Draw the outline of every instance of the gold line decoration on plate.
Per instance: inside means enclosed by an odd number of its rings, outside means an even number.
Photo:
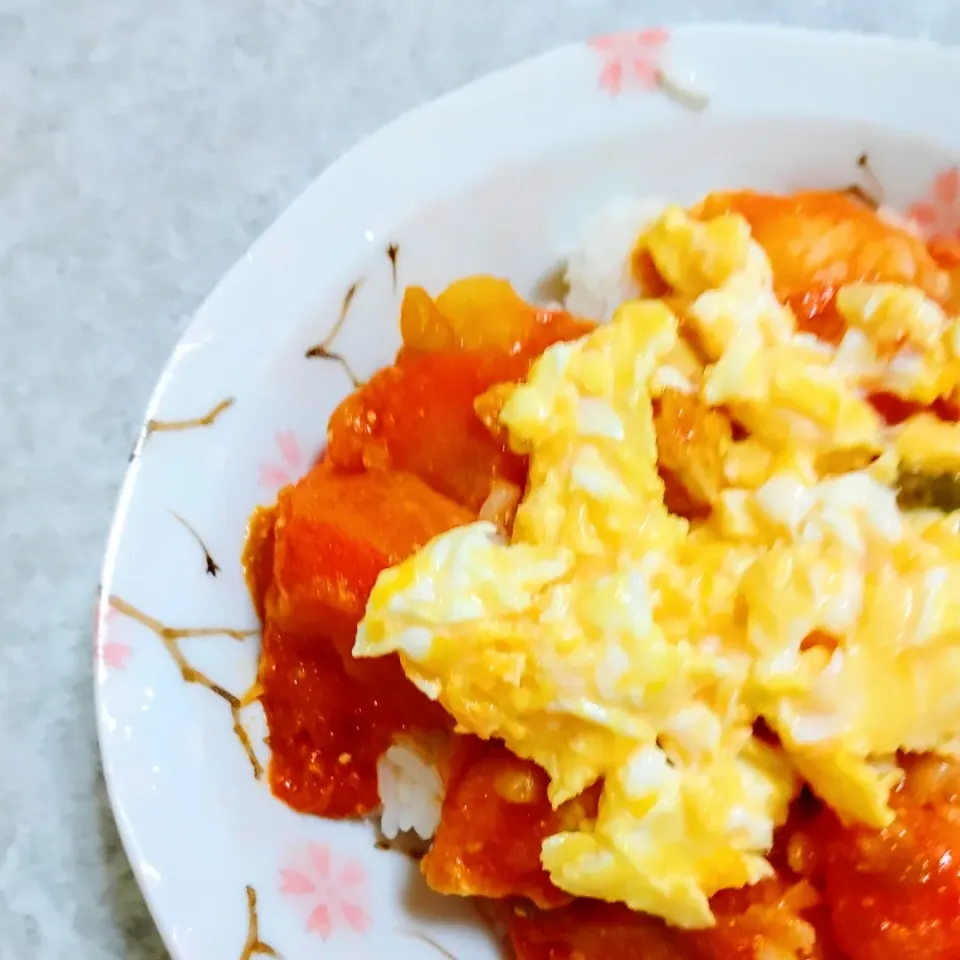
[[[868,153],[864,152],[857,157],[856,165],[863,175],[863,179],[867,181],[866,187],[861,183],[853,183],[842,188],[842,192],[853,199],[858,201],[871,210],[876,211],[884,204],[886,193],[879,179],[875,174],[871,166]]]
[[[356,294],[363,282],[363,277],[351,284],[343,298],[339,315],[331,330],[323,340],[306,350],[304,355],[308,359],[320,359],[333,361],[343,369],[355,389],[363,385],[363,381],[358,378],[343,355],[332,350],[333,343],[343,327]]]
[[[259,932],[259,921],[257,907],[257,896],[255,888],[247,884],[245,888],[248,913],[248,929],[245,943],[238,960],[251,960],[256,956],[265,956],[280,959],[280,954],[273,947],[260,939]]]
[[[171,511],[173,516],[190,534],[202,550],[205,562],[205,573],[211,576],[216,577],[222,568],[215,561],[205,543],[196,530],[185,518],[175,511]]]
[[[206,688],[228,704],[233,721],[233,729],[251,765],[255,779],[259,780],[263,776],[264,770],[252,747],[250,738],[242,723],[241,711],[259,700],[261,689],[256,680],[242,696],[236,696],[192,666],[180,649],[179,640],[191,638],[225,636],[241,642],[259,633],[257,629],[239,629],[224,627],[198,627],[172,628],[136,608],[118,596],[112,594],[109,599],[110,606],[121,614],[143,625],[159,638],[179,669],[185,683],[196,683]]]
[[[213,425],[225,411],[235,403],[236,397],[229,397],[222,400],[205,413],[196,417],[176,420],[148,419],[143,425],[129,458],[132,461],[141,455],[148,440],[153,434],[163,432],[180,432],[209,427]]]
[[[395,294],[398,289],[398,265],[399,245],[395,243],[390,243],[386,250],[387,255],[391,265],[392,289]]]

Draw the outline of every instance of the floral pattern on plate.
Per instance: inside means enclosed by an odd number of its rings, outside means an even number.
[[[291,430],[281,430],[275,436],[275,445],[280,457],[278,461],[262,463],[259,468],[259,485],[264,488],[275,491],[294,482],[305,472],[306,464],[299,441]]]
[[[102,610],[98,601],[95,612],[94,639],[95,655],[101,665],[111,671],[121,671],[125,669],[132,653],[132,648],[127,644],[111,638],[111,630],[118,614],[114,608],[110,607]]]
[[[363,867],[357,859],[338,860],[329,844],[312,843],[292,859],[292,865],[281,870],[280,891],[289,897],[296,900],[306,914],[305,929],[326,941],[337,928],[347,928],[357,934],[366,934],[371,926],[371,919],[367,911],[366,875]]]
[[[589,41],[589,45],[601,55],[602,64],[598,79],[600,88],[613,96],[619,95],[626,85],[634,84],[648,90],[658,89],[662,74],[661,64],[664,50],[671,36],[666,28],[652,27],[635,31],[597,37]]]
[[[929,188],[925,198],[914,203],[907,208],[906,215],[920,230],[927,238],[940,237],[948,237],[960,240],[960,166],[952,166],[938,173]]]

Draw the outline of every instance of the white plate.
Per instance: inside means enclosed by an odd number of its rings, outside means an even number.
[[[489,960],[500,953],[468,904],[428,893],[408,859],[375,849],[372,827],[299,816],[271,797],[233,730],[230,704],[220,694],[185,680],[172,654],[232,695],[241,695],[254,678],[259,641],[239,562],[247,518],[255,505],[272,501],[278,486],[302,474],[323,444],[327,417],[352,384],[391,360],[399,341],[397,319],[402,286],[414,282],[434,291],[466,272],[508,276],[524,293],[571,247],[586,214],[621,192],[690,201],[710,189],[739,186],[776,189],[862,185],[938,232],[960,229],[960,126],[955,122],[960,54],[929,45],[759,28],[707,26],[635,33],[563,48],[471,85],[391,124],[333,165],[253,247],[203,305],[160,378],[121,494],[105,563],[96,645],[96,688],[101,749],[116,820],[140,883],[171,953],[182,960],[246,960],[271,948],[288,960],[307,957]],[[265,764],[263,716],[256,705],[240,711],[241,724]],[[206,633],[181,639],[162,633],[165,626]],[[319,343],[328,351],[305,357]]]

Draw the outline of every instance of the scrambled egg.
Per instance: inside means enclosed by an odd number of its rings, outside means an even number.
[[[669,303],[648,299],[623,304],[610,322],[576,342],[555,345],[534,365],[526,382],[510,390],[498,418],[516,451],[530,455],[530,478],[509,543],[488,523],[476,523],[441,535],[404,563],[380,574],[356,639],[355,656],[398,654],[410,679],[451,713],[462,730],[503,739],[512,751],[544,767],[556,806],[600,779],[604,786],[597,819],[546,840],[541,857],[555,884],[573,894],[622,902],[686,928],[712,924],[709,897],[719,889],[753,883],[772,872],[765,855],[803,781],[843,818],[882,827],[892,819],[887,795],[900,776],[896,751],[960,750],[960,519],[957,514],[906,513],[898,506],[894,485],[898,469],[960,469],[960,428],[923,414],[888,428],[866,397],[882,390],[923,404],[955,393],[960,382],[960,328],[916,289],[862,284],[842,289],[836,303],[849,328],[836,348],[797,331],[792,313],[775,298],[770,264],[742,219],[730,214],[702,224],[672,207],[638,240],[674,291]],[[724,460],[707,519],[693,523],[667,512],[657,459],[656,402],[672,389],[731,416],[748,434],[713,452]],[[757,736],[759,721],[779,739]]]

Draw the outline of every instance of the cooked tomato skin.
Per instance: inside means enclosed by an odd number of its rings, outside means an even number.
[[[720,893],[710,901],[718,923],[709,930],[686,931],[671,927],[659,919],[631,911],[623,905],[580,899],[556,911],[542,912],[525,905],[514,905],[503,912],[517,960],[753,960],[765,956],[788,956],[787,949],[814,960],[841,960],[836,956],[812,945],[817,932],[807,908],[816,896],[807,885],[772,877],[752,887]]]
[[[509,938],[517,960],[692,960],[690,952],[683,947],[680,934],[654,918],[632,912],[622,905],[581,899],[560,910],[542,912],[521,904],[508,909],[505,915]]]
[[[733,431],[730,421],[723,411],[710,407],[697,396],[685,394],[671,388],[666,390],[654,405],[654,423],[657,440],[659,470],[665,482],[665,503],[672,512],[690,518],[705,516],[725,484],[724,461],[733,437]]]
[[[476,398],[495,383],[521,376],[527,363],[453,350],[433,353],[402,353],[395,364],[377,373],[366,386],[343,402],[332,415],[328,431],[328,456],[332,464],[345,470],[361,470],[376,466],[387,466],[413,473],[436,490],[475,511],[481,506],[496,478],[523,484],[526,470],[524,460],[491,435],[473,409]]]
[[[794,310],[799,328],[829,342],[840,342],[846,326],[834,307],[836,292],[845,284],[890,282],[916,286],[942,305],[951,298],[951,279],[943,264],[947,256],[935,257],[920,238],[885,220],[861,202],[840,191],[803,191],[784,196],[745,191],[711,193],[694,211],[704,220],[726,213],[738,213],[748,221],[754,239],[764,248],[774,271],[777,296]]]
[[[261,506],[255,509],[249,520],[242,558],[242,563],[249,593],[258,617],[262,623],[265,618],[265,606],[267,593],[273,578],[273,563],[275,543],[276,506],[265,507]]]
[[[896,820],[882,832],[840,823],[830,810],[822,810],[808,831],[816,882],[821,885],[837,941],[849,960],[871,960],[889,957],[899,960],[957,960],[960,956],[960,765],[927,756],[907,758],[905,782],[890,797]]]
[[[282,633],[268,620],[264,628],[261,662],[258,678],[263,690],[261,697],[270,732],[271,757],[268,774],[272,793],[298,811],[334,818],[351,817],[372,811],[378,804],[376,761],[388,742],[389,730],[377,722],[377,709],[368,692],[355,678],[348,675],[335,649],[326,638],[317,634],[306,637]]]
[[[422,287],[412,286],[406,289],[401,307],[400,325],[404,348],[427,352],[442,351],[454,348],[465,351],[487,350],[505,356],[523,353],[534,356],[542,353],[546,346],[558,340],[573,339],[592,328],[593,324],[573,317],[565,311],[543,307],[523,300],[507,280],[482,275],[462,278],[452,283],[434,299]]]
[[[498,479],[523,486],[526,476],[526,460],[509,450],[505,437],[493,435],[476,413],[475,400],[494,385],[523,379],[532,363],[552,342],[580,337],[593,326],[559,313],[555,319],[535,325],[523,341],[511,343],[507,349],[488,347],[474,349],[450,348],[431,350],[404,347],[393,364],[377,373],[366,385],[346,399],[332,414],[328,429],[328,460],[338,468],[353,471],[387,466],[415,474],[434,489],[476,513]]]
[[[471,514],[435,492],[411,474],[376,471],[354,476],[337,473],[321,463],[299,482],[281,491],[276,507],[257,512],[252,520],[244,557],[253,600],[264,622],[259,678],[270,735],[271,759],[269,774],[274,793],[298,810],[333,817],[354,816],[377,807],[376,762],[397,733],[410,730],[445,730],[452,724],[445,712],[408,682],[396,657],[356,661],[349,652],[370,591],[380,570],[400,561],[441,531],[473,519]]]
[[[422,871],[430,887],[442,893],[493,898],[523,896],[545,908],[567,903],[573,898],[554,887],[541,865],[540,856],[543,839],[596,814],[597,793],[595,789],[554,811],[546,797],[547,777],[541,768],[510,753],[502,743],[463,736],[456,739],[440,825],[429,853],[422,862]]]

